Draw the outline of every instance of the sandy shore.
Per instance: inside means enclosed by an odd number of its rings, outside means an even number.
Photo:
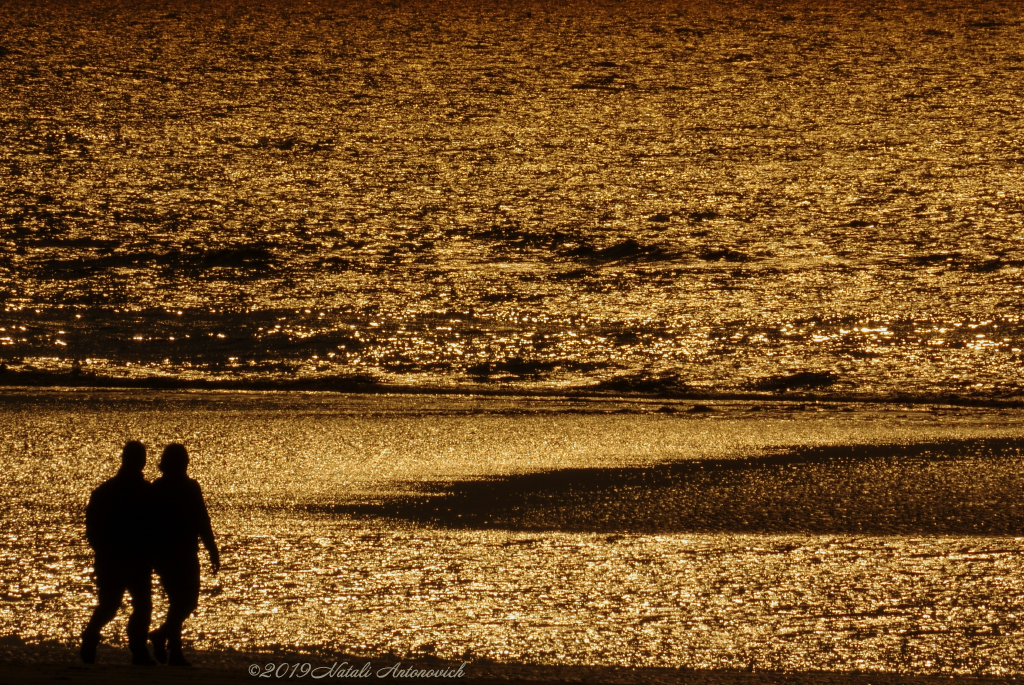
[[[306,663],[324,669],[336,661],[382,669],[409,658],[426,667],[459,666],[424,655],[467,660],[462,679],[467,682],[798,683],[1011,682],[1015,679],[968,674],[1020,673],[1019,580],[1022,576],[1024,413],[1001,409],[793,406],[717,402],[700,411],[665,411],[666,403],[529,398],[343,397],[201,393],[28,394],[1,402],[0,419],[13,458],[1,476],[7,541],[0,549],[0,682],[233,682],[252,679],[250,666]],[[209,498],[225,561],[222,575],[205,579],[200,611],[190,622],[191,671],[131,669],[122,640],[125,611],[109,630],[97,666],[79,664],[73,642],[96,599],[79,514],[89,487],[106,478],[125,434],[158,446],[185,434],[196,455],[195,472]],[[665,668],[619,668],[578,664],[643,664]],[[539,666],[560,660],[577,666]]]
[[[552,679],[540,673],[537,678],[485,678],[465,677],[461,682],[500,685],[539,685],[547,683],[687,683],[695,685],[933,685],[944,684],[958,685],[1017,682],[1013,679],[976,677],[922,676],[903,676],[888,674],[836,674],[818,673],[796,674],[774,673],[735,673],[719,671],[696,671],[681,673],[648,674],[639,672],[629,674],[630,680],[593,677],[582,669],[575,669]],[[206,669],[193,669],[183,672],[164,669],[140,671],[129,667],[52,667],[27,668],[0,664],[4,671],[0,676],[0,685],[50,683],[57,681],[90,685],[105,683],[124,685],[132,683],[213,685],[254,682],[259,680],[240,673]],[[411,682],[427,683],[460,682],[453,679],[436,680],[420,679]],[[372,682],[364,679],[345,679],[354,682]]]
[[[156,685],[187,683],[191,685],[214,685],[263,682],[285,679],[301,682],[398,682],[432,684],[463,682],[485,685],[537,685],[562,683],[741,685],[958,685],[1020,682],[1018,677],[929,675],[916,676],[887,673],[839,673],[823,672],[789,673],[762,671],[697,670],[662,668],[628,668],[573,666],[550,666],[485,662],[464,664],[461,676],[439,677],[396,676],[387,670],[398,662],[392,657],[335,657],[340,669],[330,672],[333,661],[301,654],[190,654],[196,666],[186,669],[163,666],[151,668],[127,666],[127,651],[101,647],[99,660],[109,662],[90,665],[79,664],[72,647],[51,645],[4,650],[0,655],[0,685],[33,685],[58,681],[85,685],[146,683]],[[310,664],[321,677],[257,676],[249,675],[250,668],[257,663],[264,674],[270,664]],[[401,669],[456,671],[461,663],[429,660],[401,660]],[[369,677],[345,676],[340,668],[346,661],[360,671],[369,661],[373,673]]]

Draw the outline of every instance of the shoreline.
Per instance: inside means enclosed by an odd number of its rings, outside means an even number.
[[[0,385],[6,392],[25,393],[63,393],[79,391],[180,391],[217,393],[290,394],[360,395],[364,396],[385,395],[426,396],[461,398],[480,397],[513,399],[532,398],[552,400],[584,401],[656,402],[668,405],[690,403],[696,412],[707,410],[691,403],[709,402],[746,402],[760,405],[781,404],[821,404],[881,406],[950,407],[1008,409],[1024,409],[1024,394],[1004,398],[943,394],[915,395],[862,395],[819,392],[763,391],[708,391],[696,389],[610,390],[595,386],[571,387],[537,387],[521,384],[456,385],[450,386],[382,383],[368,376],[292,380],[225,380],[161,378],[122,378],[89,376],[73,377],[68,374],[40,372],[26,373],[8,371],[0,373]]]

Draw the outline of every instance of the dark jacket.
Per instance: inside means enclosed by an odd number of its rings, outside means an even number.
[[[153,515],[151,485],[144,477],[141,471],[119,471],[117,475],[102,484],[93,491],[86,509],[86,538],[98,557],[129,557],[150,556],[151,544]]]
[[[209,549],[215,548],[211,523],[200,486],[196,481],[184,475],[164,476],[152,482],[152,491],[155,516],[154,525],[155,538],[159,541],[157,556],[163,559],[173,559],[186,556],[197,557],[199,540]]]

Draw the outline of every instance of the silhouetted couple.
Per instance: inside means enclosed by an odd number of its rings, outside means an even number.
[[[95,553],[95,577],[99,601],[82,636],[81,657],[85,663],[94,663],[102,629],[116,615],[126,589],[131,597],[132,609],[127,628],[129,646],[134,665],[155,665],[147,647],[147,639],[152,642],[155,660],[173,665],[189,666],[182,653],[181,636],[183,623],[198,606],[200,583],[198,540],[202,541],[209,554],[214,575],[219,569],[219,553],[214,540],[210,520],[199,484],[187,475],[189,459],[185,446],[176,443],[167,445],[158,466],[163,475],[152,483],[145,480],[146,449],[140,442],[130,441],[123,447],[119,473],[92,492],[86,512],[86,535]],[[161,627],[150,634],[152,575],[155,570],[167,595],[169,607],[166,619]]]

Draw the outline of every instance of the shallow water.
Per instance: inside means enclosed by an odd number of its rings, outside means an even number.
[[[361,3],[101,2],[46,5],[4,0],[0,19],[0,353],[14,382],[40,370],[67,373],[78,358],[86,376],[254,381],[365,377],[405,385],[497,385],[661,390],[766,391],[793,387],[861,396],[920,395],[1017,396],[1020,384],[1022,267],[1019,92],[1021,21],[1013,6],[997,3],[710,3]]]
[[[753,415],[748,404],[717,404],[714,412],[665,414],[660,403],[526,399],[256,394],[22,393],[4,400],[0,414],[0,504],[2,508],[0,635],[73,644],[94,602],[82,514],[89,491],[114,472],[121,441],[133,436],[154,448],[182,439],[193,453],[192,473],[204,486],[225,562],[222,575],[205,578],[201,610],[190,622],[187,638],[198,662],[224,649],[306,651],[325,658],[340,653],[371,657],[433,654],[457,660],[566,664],[895,671],[913,673],[1022,674],[1020,585],[1024,428],[1019,411],[821,408],[819,412],[782,404]],[[113,644],[123,646],[123,615],[106,632]],[[896,522],[877,514],[887,500]]]

